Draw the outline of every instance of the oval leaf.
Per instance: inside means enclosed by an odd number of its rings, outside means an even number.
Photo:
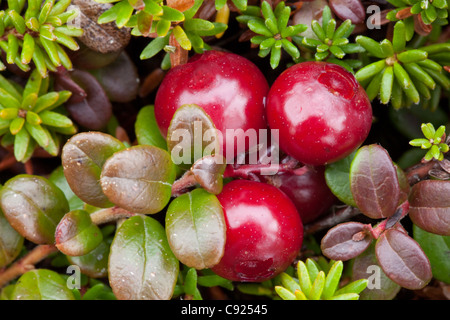
[[[450,236],[450,198],[447,196],[450,192],[450,182],[437,180],[426,180],[418,183],[413,186],[409,199],[410,205],[409,215],[414,224],[415,224],[426,231],[436,234],[446,236]]]
[[[405,233],[395,229],[389,229],[381,234],[376,243],[375,250],[378,262],[387,276],[393,281],[405,288],[413,290],[421,289],[431,280],[432,276],[431,266],[427,257],[417,242],[410,237]]]
[[[78,102],[79,98],[75,95],[70,98],[65,105],[71,116],[78,124],[91,130],[99,130],[105,127],[112,115],[112,105],[104,89],[95,77],[86,71],[79,70],[70,71],[70,78],[83,89],[86,94],[86,98]]]
[[[398,205],[400,194],[400,188],[396,169],[386,150],[380,146],[374,144],[362,147],[358,150],[352,162],[350,169],[350,186],[353,197],[358,208],[367,216],[374,219],[384,218],[393,215]]]
[[[0,264],[0,269],[6,266],[13,261],[19,254],[23,246],[24,238],[15,230],[14,230],[6,219],[2,211],[0,210]]]
[[[69,263],[79,266],[81,272],[89,277],[94,278],[102,278],[107,277],[108,263],[108,259],[110,251],[110,244],[111,240],[107,239],[110,241],[103,240],[96,248],[85,255],[79,256],[67,256]]]
[[[43,177],[23,174],[15,177],[7,181],[0,193],[0,200],[2,209],[11,226],[27,239],[37,244],[53,244],[55,239],[54,236],[56,227],[61,219],[69,210],[69,205],[62,191],[51,182]]]
[[[171,298],[174,290],[178,275],[179,269],[179,263],[173,254],[168,244],[165,231],[161,224],[151,217],[145,216],[134,216],[125,221],[118,230],[112,243],[108,270],[110,283],[114,293],[119,300],[167,300]]]
[[[88,204],[98,207],[110,207],[112,204],[104,194],[99,183],[101,170],[106,160],[116,152],[126,147],[118,140],[110,135],[98,132],[84,132],[74,136],[67,142],[63,148],[61,157],[64,170],[64,174],[70,187],[77,196]]]
[[[340,260],[345,261],[353,258],[365,251],[370,244],[372,239],[369,235],[364,235],[364,224],[356,222],[349,222],[340,224],[330,229],[322,239],[321,244],[321,248],[324,255],[333,260]],[[354,239],[355,234],[359,234],[365,236],[361,239]]]
[[[66,281],[57,273],[53,271],[45,269],[38,269],[36,270],[32,270],[27,272],[20,277],[16,285],[12,294],[12,300],[76,300],[72,292],[68,287]]]
[[[223,256],[226,236],[226,226],[221,205],[217,198],[213,195],[204,190],[199,188],[178,197],[172,201],[168,208],[166,216],[166,231],[168,240],[171,248],[175,255],[183,264],[196,269],[201,269],[210,268],[217,264]]]
[[[149,214],[156,213],[162,210],[167,204],[171,197],[171,191],[172,185],[175,179],[175,168],[172,163],[168,152],[157,147],[143,145],[145,146],[136,146],[120,151],[116,153],[106,161],[102,171],[100,181],[103,192],[114,204],[131,212]]]
[[[81,210],[75,210],[66,214],[57,226],[55,235],[56,247],[65,254],[71,256],[79,256],[87,254],[97,247],[103,240],[102,234],[98,226],[93,223],[88,212]]]
[[[192,104],[190,105],[184,105],[177,109],[171,121],[168,129],[167,140],[168,149],[175,164],[190,168],[189,167],[196,161],[204,156],[219,153],[221,145],[219,142],[219,134],[214,124],[211,119],[202,108],[197,105]]]

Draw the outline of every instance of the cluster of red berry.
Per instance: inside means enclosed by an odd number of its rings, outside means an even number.
[[[269,128],[278,132],[280,150],[310,168],[305,174],[279,173],[275,179],[267,179],[262,182],[236,179],[226,184],[218,197],[223,209],[227,226],[227,237],[224,256],[212,270],[229,280],[244,281],[264,281],[285,270],[293,261],[300,251],[303,239],[303,223],[309,223],[325,212],[336,201],[324,180],[324,166],[347,156],[362,144],[369,134],[372,121],[372,108],[366,93],[352,74],[340,66],[323,62],[303,62],[286,69],[270,87],[261,71],[250,61],[239,55],[216,51],[208,51],[203,54],[194,56],[188,63],[171,69],[167,74],[158,91],[155,102],[155,115],[162,134],[166,135],[171,120],[178,107],[187,104],[195,104],[201,107],[210,117],[218,130],[223,132],[228,129],[255,130]],[[231,143],[224,139],[222,151]]]

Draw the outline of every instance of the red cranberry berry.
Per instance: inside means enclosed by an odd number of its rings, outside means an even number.
[[[167,136],[167,131],[171,120],[177,108],[185,104],[197,104],[210,116],[216,127],[223,134],[223,156],[227,153],[226,145],[234,144],[234,149],[229,150],[236,156],[236,142],[231,141],[227,143],[226,134],[226,129],[243,129],[240,133],[236,132],[237,141],[245,138],[244,134],[246,130],[251,129],[257,130],[267,128],[267,123],[265,117],[265,102],[269,87],[267,81],[261,71],[249,60],[236,54],[212,50],[193,57],[185,64],[175,67],[167,73],[158,90],[155,100],[155,114],[158,125],[163,136]],[[248,150],[250,144],[243,151]]]
[[[335,64],[323,62],[304,62],[294,65],[286,70],[277,78],[269,91],[267,105],[267,118],[270,129],[279,129],[280,148],[288,154],[304,164],[317,165],[322,165],[336,161],[348,155],[363,143],[370,131],[372,120],[372,110],[370,102],[365,91],[352,74],[342,67]]]
[[[230,280],[235,281],[261,282],[271,278],[282,272],[294,261],[300,250],[303,239],[303,225],[300,217],[293,203],[284,193],[274,186],[265,183],[246,180],[234,180],[225,185],[218,198],[223,208],[227,227],[225,251],[221,261],[211,269],[219,275]]]
[[[304,224],[310,223],[327,212],[327,211],[337,200],[326,183],[323,166],[309,168],[305,173],[298,175],[288,172],[270,176],[263,176],[271,184],[277,187],[281,190],[292,200],[295,205],[303,223]]]

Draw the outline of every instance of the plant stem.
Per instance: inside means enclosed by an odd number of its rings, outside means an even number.
[[[398,207],[395,213],[391,217],[387,218],[381,222],[374,228],[370,225],[371,224],[366,225],[366,231],[369,232],[374,239],[378,239],[381,234],[386,230],[392,227],[404,217],[409,213],[409,203],[410,202],[406,201]]]
[[[0,288],[4,286],[8,283],[26,272],[35,268],[35,265],[52,253],[57,252],[58,250],[55,245],[38,245],[31,251],[24,256],[24,257],[17,261],[4,271],[0,273]]]
[[[361,212],[357,208],[350,206],[345,206],[344,208],[337,211],[337,212],[333,209],[331,213],[327,215],[323,218],[311,223],[304,226],[304,235],[312,234],[322,230],[328,229],[343,222],[350,220],[354,216],[361,214]]]
[[[102,209],[91,214],[90,216],[93,223],[97,225],[119,220],[124,218],[128,218],[137,215],[137,214],[116,206],[114,206],[114,207]]]

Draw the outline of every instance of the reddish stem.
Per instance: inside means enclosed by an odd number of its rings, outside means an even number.
[[[55,245],[38,245],[31,251],[4,271],[0,273],[0,288],[24,273],[35,268],[35,264],[46,258],[50,254],[58,251]]]
[[[409,213],[409,203],[410,202],[406,201],[400,205],[397,209],[395,213],[391,217],[387,218],[378,224],[373,229],[372,225],[368,224],[366,226],[366,230],[374,239],[378,239],[381,234],[386,230],[392,227],[404,217]]]

